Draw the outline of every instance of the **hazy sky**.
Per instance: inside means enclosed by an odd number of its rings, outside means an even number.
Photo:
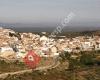
[[[0,22],[5,23],[46,23],[44,24],[49,23],[54,23],[58,22],[58,23],[62,20],[71,12],[72,12],[76,15],[72,21],[72,25],[88,25],[92,26],[96,24],[97,25],[99,25],[100,23],[100,0],[0,0]]]

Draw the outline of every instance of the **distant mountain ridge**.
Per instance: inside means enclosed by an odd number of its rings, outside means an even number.
[[[47,24],[49,25],[45,24],[36,24],[38,23],[34,24],[26,24],[18,23],[14,24],[6,23],[0,23],[0,27],[1,26],[5,28],[10,28],[16,31],[21,32],[45,32],[43,31],[47,32],[51,32],[55,30],[58,25],[56,24]],[[96,26],[92,27],[94,26],[86,26],[88,27],[84,26],[67,26],[63,28],[62,32],[78,32],[89,31],[93,31],[100,30],[100,27]],[[62,26],[61,25],[61,27],[62,27]]]

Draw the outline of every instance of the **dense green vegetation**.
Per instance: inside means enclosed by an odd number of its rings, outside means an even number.
[[[75,67],[75,65],[80,66],[84,66],[82,65],[86,66],[90,66],[93,65],[91,66],[96,65],[100,65],[100,51],[89,51],[91,52],[83,51],[85,52],[80,52],[76,54],[77,53],[72,53],[64,52],[60,55],[61,59],[61,61],[67,61],[65,60],[69,61],[69,63],[74,65]],[[77,56],[77,58],[73,58],[71,57],[72,55]],[[98,59],[98,57],[99,57],[99,58]]]

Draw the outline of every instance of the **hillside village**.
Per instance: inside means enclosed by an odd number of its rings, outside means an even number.
[[[65,37],[63,38],[58,39],[54,38],[50,38],[47,36],[45,36],[46,32],[43,32],[41,37],[39,34],[29,33],[20,33],[16,32],[13,30],[9,29],[5,29],[1,27],[0,30],[0,57],[8,59],[19,59],[24,58],[28,51],[31,50],[35,51],[35,54],[36,52],[39,56],[48,57],[52,57],[57,56],[63,51],[67,52],[71,53],[69,52],[74,52],[76,53],[81,51],[85,51],[100,50],[100,36],[81,36],[70,38]]]

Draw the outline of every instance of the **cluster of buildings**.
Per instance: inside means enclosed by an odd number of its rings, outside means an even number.
[[[61,45],[59,51],[60,49],[68,52],[74,52],[87,51],[96,50],[100,50],[100,37],[98,36],[77,36],[79,37],[72,38],[58,39],[58,43],[57,46],[58,44]]]
[[[71,52],[89,51],[94,50],[100,50],[100,37],[98,36],[80,36],[72,38],[63,37],[63,38],[58,39],[54,38],[50,38],[44,35],[47,33],[44,32],[41,36],[37,34],[31,33],[18,33],[10,29],[6,29],[0,28],[0,57],[3,57],[8,59],[12,59],[17,58],[17,59],[24,58],[25,56],[29,50],[32,50],[39,55],[43,57],[51,57],[58,56],[62,51]]]

